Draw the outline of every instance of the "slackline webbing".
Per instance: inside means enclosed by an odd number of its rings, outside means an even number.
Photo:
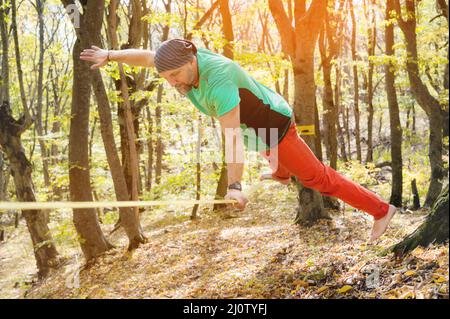
[[[13,210],[44,210],[61,209],[65,208],[70,209],[93,208],[120,207],[144,207],[157,206],[178,205],[176,206],[203,204],[228,204],[237,203],[237,200],[210,200],[206,199],[204,200],[182,200],[150,201],[112,201],[90,202],[0,202],[0,211]]]

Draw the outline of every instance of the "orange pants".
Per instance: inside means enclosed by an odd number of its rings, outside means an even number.
[[[295,124],[293,123],[286,134],[278,145],[265,152],[260,153],[268,160],[273,171],[273,177],[284,179],[289,178],[293,175],[306,187],[319,191],[323,195],[335,197],[340,199],[357,209],[364,211],[371,215],[376,219],[380,219],[387,214],[389,208],[389,204],[380,198],[378,195],[345,177],[341,175],[333,169],[319,161],[303,139],[298,135]]]

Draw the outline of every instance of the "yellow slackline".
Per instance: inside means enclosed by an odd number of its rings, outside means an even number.
[[[171,200],[163,201],[113,201],[91,202],[0,202],[0,211],[11,210],[41,210],[64,209],[62,208],[71,209],[94,208],[117,207],[143,207],[156,206],[175,205],[182,206],[202,204],[228,204],[237,203],[237,200],[209,200],[179,200],[169,201]]]

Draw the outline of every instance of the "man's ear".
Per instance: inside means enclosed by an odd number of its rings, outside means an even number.
[[[191,66],[194,67],[195,67],[197,62],[197,58],[194,54],[192,61],[191,62]]]

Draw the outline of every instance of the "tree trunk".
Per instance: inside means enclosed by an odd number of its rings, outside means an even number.
[[[412,209],[414,210],[418,210],[420,207],[420,198],[418,192],[417,186],[416,179],[413,179],[411,182],[411,189],[413,196],[413,204]]]
[[[340,90],[341,82],[341,72],[339,64],[335,69],[336,76],[335,93],[335,103],[337,112],[336,117],[336,123],[339,142],[339,146],[342,160],[346,163],[348,161],[345,141],[343,129],[340,123],[340,114],[345,123],[344,116],[344,114],[342,110],[342,107],[340,102],[341,98],[341,88]]]
[[[448,184],[444,188],[432,206],[429,214],[423,224],[418,227],[413,233],[409,235],[402,241],[391,248],[397,258],[401,258],[413,250],[418,246],[426,247],[430,244],[434,243],[438,244],[446,242],[449,238],[449,189]]]
[[[50,187],[50,180],[48,160],[48,156],[47,147],[45,141],[42,137],[44,135],[42,114],[43,98],[44,91],[43,88],[44,66],[44,56],[45,52],[44,47],[44,18],[43,14],[45,2],[45,0],[36,0],[36,9],[38,14],[39,44],[38,72],[37,89],[37,101],[35,115],[35,128],[37,132],[38,136],[38,142],[39,142],[42,165],[44,179],[44,183],[46,187]]]
[[[313,1],[308,11],[315,9],[317,15],[313,18],[307,19],[299,12],[295,19],[296,21],[296,50],[293,61],[294,77],[294,111],[296,123],[301,126],[315,124],[316,122],[316,107],[315,98],[316,90],[314,78],[314,51],[320,28],[324,20],[326,4],[319,1]],[[309,224],[321,218],[330,218],[328,212],[324,209],[322,197],[317,191],[302,186],[298,186],[299,193],[298,197],[299,203],[299,209],[297,213],[296,222]],[[303,138],[316,156],[320,156],[315,141],[318,136],[303,136]],[[303,5],[307,4],[303,2],[302,4],[296,3],[296,11],[302,11]],[[317,125],[315,125],[316,133],[318,129]]]
[[[336,112],[333,99],[333,94],[331,80],[331,67],[329,61],[322,61],[324,84],[323,102],[324,104],[324,120],[325,146],[327,154],[327,158],[329,162],[329,164],[333,169],[337,169],[337,143],[336,120]]]
[[[142,185],[140,175],[140,166],[132,164],[135,157],[138,164],[141,151],[141,143],[138,141],[140,129],[140,114],[145,101],[137,102],[131,99],[118,103],[118,119],[120,130],[120,139],[123,169],[127,184],[128,192],[132,195],[133,181],[133,175],[137,173],[136,184],[138,194],[142,194]],[[128,15],[129,19],[128,42],[120,46],[117,35],[118,22],[109,32],[110,44],[114,50],[141,47],[143,40],[143,32],[144,28],[142,19],[144,11],[140,0],[132,0],[129,4]],[[124,80],[127,87],[127,91],[130,96],[142,88],[142,73],[129,76],[125,75],[125,79],[118,79],[115,82],[117,91],[121,91]],[[128,116],[125,111],[129,107],[125,104],[129,104],[130,114],[134,132],[132,133],[136,138],[131,141],[129,137],[130,133],[126,125]],[[118,7],[118,1],[111,1],[109,7]],[[131,155],[130,150],[135,148],[135,153]],[[129,145],[131,143],[135,144],[133,146]]]
[[[3,152],[0,149],[0,201],[5,201],[6,197],[6,193],[4,185],[5,185],[6,181],[5,170],[6,164],[4,158]]]
[[[7,14],[4,2],[0,0],[0,32],[2,47],[2,68],[1,70],[2,80],[0,84],[0,146],[8,159],[10,167],[10,171],[15,183],[16,193],[18,201],[35,202],[36,200],[33,187],[32,175],[32,168],[31,164],[27,158],[21,140],[21,134],[31,126],[32,122],[27,109],[25,106],[24,113],[18,121],[13,118],[9,102],[9,60],[4,57],[8,57],[8,37],[7,24],[5,20]],[[47,276],[51,268],[57,267],[58,263],[58,254],[54,245],[48,226],[48,217],[47,212],[32,210],[22,211],[32,240],[39,278]],[[15,22],[15,2],[12,2],[13,7],[13,34],[17,35]],[[3,189],[3,182],[1,186]]]
[[[289,71],[287,68],[284,73],[284,80],[283,93],[283,97],[289,104]]]
[[[343,116],[344,114],[344,124],[346,135],[347,148],[348,158],[350,160],[352,160],[353,156],[351,155],[353,154],[351,148],[351,140],[350,123],[350,110],[348,106],[345,106]]]
[[[163,91],[164,90],[162,85],[159,85],[157,95],[157,106],[155,112],[155,117],[156,135],[157,139],[156,144],[156,152],[155,175],[155,180],[156,184],[160,184],[161,180],[162,172],[162,160],[164,152],[164,147],[162,139],[162,113],[161,115],[162,110],[160,105],[162,101]]]
[[[322,140],[320,125],[319,111],[316,99],[314,99],[314,130],[315,136],[314,134],[315,151],[315,155],[321,162],[323,161]]]
[[[385,65],[386,83],[386,90],[389,108],[391,145],[391,151],[392,183],[390,201],[390,203],[398,207],[402,207],[402,193],[403,189],[402,166],[402,130],[399,112],[399,108],[395,86],[395,74],[394,65],[390,62]],[[390,23],[385,25],[385,35],[386,55],[394,58],[394,51],[393,47],[394,41],[394,25]],[[393,9],[393,0],[387,0],[385,20],[390,20]]]
[[[147,173],[146,188],[147,192],[150,192],[152,188],[153,174],[153,152],[154,154],[153,145],[153,120],[151,111],[148,105],[147,105],[146,109],[147,113],[148,128],[147,133],[148,133],[147,144],[148,159],[147,160]]]
[[[24,116],[17,120],[12,117],[11,110],[8,102],[4,101],[0,108],[0,146],[5,153],[9,161],[11,170],[15,184],[17,200],[25,202],[36,202],[31,173],[32,173],[32,167],[26,156],[21,140],[21,135],[31,124],[31,122],[24,121]],[[39,279],[47,276],[51,268],[57,267],[58,263],[58,254],[48,227],[48,220],[46,212],[38,210],[24,210],[23,215],[26,221],[27,227],[30,233],[34,249],[34,253],[38,270]]]
[[[77,38],[73,50],[73,81],[69,141],[69,177],[70,199],[73,201],[93,201],[90,177],[88,150],[89,120],[89,115],[91,88],[91,75],[89,63],[81,61],[79,57],[82,49],[91,47],[91,36],[100,32],[101,28],[104,9],[104,0],[100,0],[95,2],[91,1],[83,7],[84,11],[80,18],[80,28],[77,29]],[[75,227],[80,238],[80,243],[84,256],[88,262],[113,247],[105,237],[100,227],[97,215],[94,209],[74,209],[73,216]]]
[[[164,153],[164,146],[162,138],[162,110],[160,105],[162,101],[164,89],[162,85],[158,86],[157,99],[157,104],[155,112],[155,122],[156,140],[155,179],[156,184],[160,184],[161,180],[162,170],[162,160]],[[161,38],[161,42],[168,40],[170,29],[170,25],[164,25],[163,30]],[[167,14],[171,14],[171,8],[172,2],[173,1],[169,0],[164,4]]]
[[[301,126],[306,125],[314,125],[315,121],[315,97],[314,68],[313,59],[314,55],[311,47],[298,51],[304,51],[297,53],[298,57],[294,62],[294,77],[295,95],[294,110],[296,123]],[[320,218],[328,217],[328,213],[324,210],[322,198],[318,192],[308,188],[298,185],[298,191],[299,209],[297,213],[296,222],[308,224],[315,221]],[[317,153],[314,137],[307,136],[302,137],[314,153]],[[303,42],[303,46],[307,46],[307,42]],[[310,47],[313,44],[309,43]],[[303,52],[307,50],[310,52]]]
[[[338,54],[337,29],[340,25],[340,21],[335,12],[328,10],[324,30],[321,31],[319,40],[319,44],[324,82],[323,101],[324,117],[323,115],[324,125],[325,145],[330,167],[337,170],[337,132],[336,128],[337,120],[337,111],[334,99],[334,95],[331,77],[332,67],[332,60],[336,58]]]
[[[1,67],[0,96],[0,103],[3,103],[3,101],[7,101],[9,103],[10,99],[9,90],[9,40],[9,35],[8,26],[5,18],[8,16],[9,8],[8,4],[1,0],[0,1],[0,30],[2,49],[2,57],[1,61],[2,63]]]
[[[52,126],[51,130],[52,134],[58,134],[61,130],[61,123],[58,118],[61,114],[63,110],[62,99],[61,93],[65,88],[65,83],[61,86],[59,85],[60,79],[60,71],[56,69],[53,65],[56,64],[55,58],[52,54],[51,57],[52,65],[49,69],[49,75],[51,84],[53,103],[53,109],[52,107],[53,115],[53,119]],[[51,157],[51,164],[55,165],[62,161],[58,158],[59,156],[59,149],[57,144],[53,143],[51,147],[50,153]]]
[[[201,154],[202,132],[202,121],[201,114],[199,114],[198,121],[198,132],[196,150],[196,200],[200,200],[201,196]],[[197,214],[199,206],[199,204],[195,204],[193,208],[191,215],[191,220],[193,220],[197,219]]]
[[[407,72],[412,92],[416,100],[428,116],[430,132],[429,139],[429,156],[431,167],[431,178],[424,206],[429,208],[439,195],[442,188],[442,180],[444,176],[443,162],[442,158],[443,150],[442,114],[440,102],[431,95],[427,87],[420,78],[418,60],[416,26],[416,15],[415,11],[416,5],[416,0],[405,0],[406,13],[407,19],[403,20],[401,12],[401,6],[399,0],[395,0],[395,8],[397,13],[399,26],[405,37],[406,43],[406,50],[408,54],[407,65]]]
[[[318,133],[316,107],[316,88],[314,78],[314,51],[321,28],[323,24],[327,8],[326,1],[313,0],[310,4],[308,10],[304,0],[295,1],[294,13],[295,27],[293,27],[284,9],[281,1],[277,0],[269,0],[269,6],[277,26],[281,38],[282,48],[286,55],[290,56],[293,69],[294,79],[294,114],[297,124],[301,126],[306,125],[313,125]],[[329,218],[328,212],[324,209],[322,197],[318,192],[304,187],[297,183],[298,191],[299,207],[296,219],[296,223],[311,223],[320,218]],[[304,136],[304,140],[315,154],[320,157],[315,135]]]
[[[234,43],[233,45],[234,37],[232,19],[229,7],[229,0],[219,0],[219,7],[220,13],[222,17],[222,29],[223,35],[226,41],[226,43],[223,49],[223,55],[230,59],[234,59],[234,55],[233,51]]]
[[[358,69],[357,62],[358,60],[356,46],[356,21],[355,17],[353,4],[353,0],[349,0],[350,6],[350,12],[352,23],[352,33],[351,48],[353,64],[353,82],[354,98],[353,107],[355,122],[355,141],[356,147],[357,159],[360,163],[362,160],[361,144],[360,131],[360,121],[359,98],[359,88]]]
[[[443,126],[443,136],[448,138],[449,134],[449,107],[448,103],[443,106],[442,110]],[[445,67],[443,76],[444,90],[449,90],[449,72],[450,50],[450,46],[447,44],[447,62]],[[449,25],[449,12],[448,1],[444,0],[437,0],[437,2],[439,9],[445,17],[447,21],[447,28]]]
[[[305,72],[299,72],[294,70],[294,82],[295,86],[294,95],[294,109],[296,121],[298,125],[311,125],[311,123],[315,123],[314,112],[315,105],[314,107],[315,96],[308,95],[306,92],[315,92],[315,87],[313,75],[313,65],[309,64],[310,72],[306,72],[307,66],[305,66],[303,62],[299,62],[297,66],[298,70],[305,70]],[[319,193],[315,190],[303,187],[300,183],[297,183],[299,208],[295,220],[296,223],[305,224],[310,224],[321,218],[329,218],[328,212],[324,208],[323,200]],[[314,153],[316,153],[316,146],[313,138],[306,136],[302,137]],[[312,105],[313,109],[308,111],[306,102],[309,101]],[[300,61],[307,61],[312,62],[312,59],[300,59]]]
[[[29,111],[27,103],[26,94],[24,86],[23,76],[23,72],[21,64],[20,48],[17,27],[17,23],[16,12],[17,8],[15,0],[11,0],[11,27],[14,40],[15,54],[17,74],[19,85],[21,100],[24,111],[24,115],[27,117],[31,117]]]
[[[370,0],[368,4],[370,7],[371,15],[370,13],[371,20],[370,25],[368,28],[368,55],[369,61],[368,80],[367,84],[368,96],[367,95],[368,113],[367,126],[368,132],[367,145],[366,162],[373,162],[373,126],[374,110],[373,101],[374,89],[373,82],[374,68],[374,64],[370,58],[371,57],[375,56],[376,41],[377,37],[375,8],[376,4],[374,0]],[[366,16],[369,18],[369,14],[367,12]]]
[[[430,183],[424,204],[425,207],[431,207],[432,204],[436,199],[440,192],[442,188],[442,181],[444,177],[445,171],[443,167],[443,161],[442,157],[443,153],[443,144],[442,137],[443,139],[442,124],[442,116],[440,108],[432,108],[429,118],[430,133],[429,142],[429,155],[431,167],[431,174]]]
[[[110,170],[113,181],[117,201],[128,201],[130,198],[125,178],[122,167],[116,147],[112,123],[111,110],[107,95],[100,72],[96,70],[93,75],[93,87],[97,99],[101,130],[101,134],[103,141]],[[128,250],[136,249],[140,244],[145,242],[145,237],[140,226],[138,212],[134,208],[119,208],[121,225],[123,226],[129,240]]]
[[[319,39],[319,46],[322,64],[322,68],[324,81],[323,98],[323,103],[324,117],[323,115],[324,126],[325,146],[330,167],[337,170],[337,152],[338,148],[337,133],[337,110],[334,98],[338,94],[334,94],[331,77],[332,67],[332,60],[337,58],[340,50],[339,45],[341,36],[339,28],[342,28],[342,18],[335,12],[334,8],[328,8],[325,20],[325,28],[321,31]],[[339,203],[335,198],[329,197],[323,197],[325,208],[339,209]],[[339,13],[343,9],[344,1],[340,0],[340,6],[336,11]],[[337,89],[337,84],[335,88]]]
[[[109,165],[111,170],[117,200],[122,201],[130,200],[135,201],[139,200],[138,195],[138,181],[139,177],[138,160],[138,153],[136,147],[136,134],[135,136],[136,121],[133,121],[127,83],[123,68],[119,62],[120,84],[121,95],[123,99],[123,129],[126,135],[126,139],[122,138],[122,145],[126,143],[127,149],[122,149],[123,154],[127,154],[128,163],[128,170],[124,170],[130,174],[129,184],[127,184],[127,177],[121,165],[115,143],[112,126],[111,111],[105,88],[98,69],[93,76],[95,91],[99,105],[99,113],[101,121],[102,135]],[[142,228],[139,221],[139,210],[137,206],[136,208],[120,209],[120,225],[124,227],[126,233],[129,239],[129,244],[128,249],[133,250],[146,241]],[[117,50],[118,43],[117,34],[117,18],[118,0],[112,0],[109,5],[108,20],[108,30],[113,48]],[[140,3],[133,3],[133,14],[130,30],[141,30],[136,26],[132,29],[133,23],[137,23],[133,19],[138,19],[140,15],[138,7]],[[133,40],[136,34],[129,35],[130,42],[136,42],[139,40]],[[99,36],[95,38],[99,44],[101,40]]]

